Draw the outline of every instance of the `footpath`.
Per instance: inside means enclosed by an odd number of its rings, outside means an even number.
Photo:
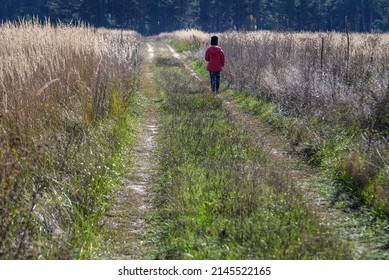
[[[105,223],[110,239],[105,259],[141,259],[148,258],[144,255],[147,250],[153,250],[153,244],[148,235],[151,229],[150,219],[153,209],[153,199],[155,195],[152,188],[155,175],[157,162],[156,155],[156,139],[159,129],[158,122],[157,92],[154,80],[152,68],[154,63],[154,48],[149,44],[147,44],[147,50],[140,88],[141,97],[140,104],[140,121],[138,125],[137,137],[133,148],[128,154],[131,164],[123,179],[123,188],[115,195],[114,202],[107,216]]]

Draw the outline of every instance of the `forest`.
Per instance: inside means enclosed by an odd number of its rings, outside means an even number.
[[[256,30],[301,31],[344,31],[345,29],[356,32],[389,32],[389,1],[385,0],[246,0],[127,0],[8,0],[0,0],[0,21],[38,18],[42,20],[49,17],[52,22],[70,23],[82,21],[93,26],[110,28],[133,29],[145,35],[149,35],[181,29],[190,28],[200,29],[207,32],[221,32],[229,30],[247,31]]]

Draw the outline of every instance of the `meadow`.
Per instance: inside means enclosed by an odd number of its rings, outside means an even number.
[[[151,221],[152,229],[144,235],[153,249],[138,255],[156,259],[317,259],[388,258],[389,176],[389,36],[385,34],[252,32],[229,32],[217,35],[228,59],[222,75],[222,95],[209,95],[207,74],[203,57],[210,35],[193,29],[162,34],[153,38],[143,38],[137,32],[99,29],[80,24],[76,26],[22,21],[16,24],[2,23],[0,30],[0,259],[96,259],[114,255],[100,250],[110,250],[105,221],[128,170],[136,166],[129,155],[140,132],[140,118],[145,100],[159,105],[158,142],[156,149],[157,170],[149,170],[153,176],[153,208],[144,221]],[[203,75],[203,79],[194,79],[185,62]],[[166,41],[187,60],[178,60],[167,47]],[[145,57],[145,40],[153,58]],[[148,86],[150,90],[148,95],[141,91]],[[277,150],[280,145],[287,151]]]
[[[223,42],[231,62],[226,68],[226,81],[239,91],[264,102],[273,104],[272,112],[280,116],[282,120],[275,118],[268,120],[276,126],[283,129],[295,152],[303,156],[308,163],[320,167],[331,174],[335,185],[333,200],[346,202],[350,208],[358,208],[367,204],[376,215],[387,218],[389,214],[389,148],[388,144],[389,130],[389,35],[385,34],[311,33],[278,33],[261,32],[244,34],[231,33],[223,35]]]
[[[107,198],[117,184],[123,171],[123,159],[121,152],[123,144],[130,141],[129,135],[136,122],[131,113],[135,108],[137,90],[139,86],[139,73],[143,58],[140,48],[143,39],[133,31],[111,31],[84,26],[53,25],[48,22],[43,24],[31,20],[15,24],[3,23],[0,27],[0,225],[0,259],[68,259],[91,258],[93,249],[96,245],[101,227],[101,218],[107,207]]]
[[[227,56],[228,62],[223,72],[226,85],[238,92],[235,96],[250,110],[285,135],[285,141],[290,143],[290,150],[303,158],[305,162],[320,168],[332,179],[333,188],[332,199],[355,209],[368,205],[378,217],[387,218],[389,213],[389,148],[388,144],[389,118],[389,74],[389,34],[325,33],[290,33],[259,31],[243,33],[235,32],[219,34],[221,45]],[[204,35],[187,31],[173,32],[172,43],[192,60],[192,65],[200,70],[205,68],[202,55],[208,42]],[[195,51],[190,50],[197,45]]]
[[[226,55],[226,66],[223,72],[224,90],[225,94],[235,99],[247,112],[257,117],[259,122],[268,123],[273,130],[281,135],[290,155],[318,171],[319,175],[314,177],[316,188],[334,209],[338,209],[356,218],[356,228],[365,228],[361,236],[365,241],[374,236],[376,244],[372,246],[384,250],[388,245],[389,189],[389,108],[388,72],[389,60],[389,34],[332,33],[297,33],[258,31],[256,32],[230,32],[217,34],[220,38],[219,42]],[[161,35],[161,40],[166,40],[187,58],[191,65],[208,79],[203,56],[211,35],[197,31],[182,30],[172,33],[170,39]],[[385,255],[375,256],[373,252],[368,258],[379,258]]]

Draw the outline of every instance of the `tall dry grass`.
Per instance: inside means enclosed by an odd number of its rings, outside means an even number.
[[[388,144],[389,130],[389,34],[319,33],[279,33],[262,31],[245,33],[232,32],[223,34],[220,41],[227,55],[227,64],[224,72],[226,80],[233,87],[263,100],[275,103],[279,113],[290,119],[287,129],[298,147],[304,145],[311,150],[307,152],[315,157],[315,161],[323,163],[325,167],[331,169],[343,189],[337,196],[344,192],[352,196],[356,201],[356,205],[367,203],[380,213],[387,216],[389,212],[389,148]]]
[[[253,91],[260,94],[267,99],[279,103],[285,113],[296,114],[304,111],[319,115],[328,114],[330,107],[335,104],[345,104],[353,108],[354,117],[358,119],[364,126],[374,129],[381,125],[383,120],[379,110],[387,101],[387,94],[389,55],[389,35],[324,33],[277,33],[269,32],[239,33],[223,33],[223,46],[228,54],[229,62],[226,67],[225,71],[228,81],[240,90]]]
[[[70,258],[79,257],[81,248],[77,249],[74,241],[80,233],[79,225],[86,216],[98,212],[97,203],[98,191],[93,188],[92,179],[103,174],[104,162],[109,157],[99,143],[106,140],[108,145],[115,146],[114,132],[110,133],[110,127],[97,133],[100,125],[105,118],[123,113],[125,104],[138,84],[138,74],[142,60],[140,35],[131,31],[110,31],[81,25],[76,27],[63,25],[53,26],[48,22],[44,25],[30,21],[17,24],[3,23],[0,27],[0,204],[0,258]]]
[[[183,30],[178,30],[173,32],[165,33],[160,33],[157,37],[158,40],[173,40],[171,39],[181,42],[192,42],[194,39],[199,41],[203,43],[206,42],[210,41],[210,37],[209,34],[199,30],[195,29],[181,29]]]
[[[209,44],[211,35],[202,31],[194,29],[186,29],[184,30],[179,30],[169,33],[163,33],[159,34],[156,38],[157,40],[166,41],[171,45],[179,52],[183,52],[192,59],[202,59],[204,56],[204,50]]]

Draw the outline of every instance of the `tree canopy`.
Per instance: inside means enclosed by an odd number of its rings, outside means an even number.
[[[346,26],[350,31],[363,32],[369,32],[373,31],[384,32],[389,32],[389,0],[384,0],[0,0],[0,20],[17,20],[21,18],[27,18],[37,17],[41,19],[49,18],[53,22],[59,21],[67,23],[81,21],[98,27],[119,28],[130,28],[144,34],[153,34],[187,28],[196,28],[209,32],[220,32],[228,30],[255,30],[260,29],[294,31],[343,31]]]

